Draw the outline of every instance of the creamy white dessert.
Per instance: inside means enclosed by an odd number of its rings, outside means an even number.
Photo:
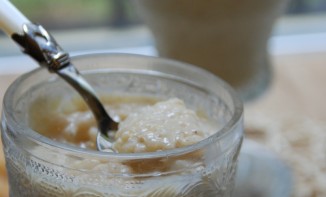
[[[48,153],[44,148],[37,146],[30,150],[35,157],[64,166],[63,171],[66,175],[68,169],[78,169],[69,173],[75,180],[85,186],[71,185],[63,187],[52,187],[58,183],[34,178],[33,183],[36,189],[33,194],[41,196],[58,196],[81,193],[85,196],[92,196],[96,194],[104,194],[109,191],[110,195],[117,192],[116,196],[178,196],[186,185],[194,189],[187,188],[191,193],[184,196],[191,196],[197,192],[205,191],[211,187],[211,177],[216,176],[215,167],[207,171],[207,176],[201,173],[206,167],[203,154],[200,150],[178,156],[161,157],[143,160],[130,160],[120,161],[88,158],[77,160],[66,155]],[[141,96],[109,96],[101,99],[110,115],[115,119],[119,119],[119,127],[116,133],[113,147],[117,153],[155,152],[184,147],[198,142],[215,133],[218,127],[203,114],[187,108],[182,100],[175,98],[163,101],[157,98]],[[31,128],[45,136],[57,141],[70,144],[89,149],[96,149],[96,140],[97,130],[96,123],[91,112],[82,100],[77,98],[64,100],[65,99],[37,98],[31,106],[29,112],[29,121]],[[101,184],[110,185],[115,189],[102,188],[89,185],[90,179],[95,181],[99,179]],[[52,167],[60,171],[61,167]],[[94,172],[94,175],[82,172]],[[101,178],[96,175],[100,171]],[[168,172],[168,176],[163,175]],[[214,196],[217,191],[213,191]]]
[[[27,150],[30,156],[23,159],[25,165],[15,162],[16,156],[8,155],[8,160],[9,177],[21,177],[18,179],[10,179],[10,183],[15,189],[10,190],[12,196],[31,196],[40,197],[51,196],[55,197],[64,196],[76,196],[92,197],[96,196],[143,197],[161,197],[196,196],[201,197],[230,196],[233,183],[232,178],[235,172],[233,158],[236,154],[237,146],[233,148],[222,148],[220,143],[209,144],[203,148],[195,148],[178,152],[174,150],[199,142],[217,132],[219,127],[200,110],[194,106],[190,109],[184,102],[176,98],[165,100],[144,96],[121,95],[100,98],[106,107],[109,114],[120,122],[113,146],[118,153],[99,156],[94,152],[85,151],[81,149],[72,155],[63,148],[56,148],[56,146],[63,147],[68,144],[83,148],[96,150],[96,141],[97,129],[95,120],[82,99],[73,97],[56,97],[40,96],[31,102],[28,113],[29,125],[32,129],[49,138],[62,143],[50,147],[32,143]],[[145,153],[136,157],[134,153]],[[160,152],[165,150],[173,150],[169,152]]]
[[[153,98],[146,98],[132,97],[125,99],[121,99],[121,97],[112,97],[106,99],[108,103],[106,107],[110,114],[116,119],[120,120],[118,129],[115,135],[115,141],[112,148],[117,152],[122,153],[151,152],[160,151],[184,147],[198,142],[213,134],[217,130],[217,125],[205,118],[200,116],[194,111],[187,108],[182,100],[175,98],[164,101],[159,101]],[[59,104],[51,110],[48,105],[50,101],[39,100],[35,108],[31,107],[31,126],[37,131],[50,138],[63,142],[75,144],[83,148],[90,148],[95,149],[96,145],[97,126],[92,113],[83,105],[81,101],[75,101],[75,104]],[[40,117],[40,113],[48,113]],[[44,112],[45,109],[50,111]],[[38,112],[41,108],[42,112]]]
[[[193,110],[187,109],[183,101],[175,98],[165,101],[159,102],[152,106],[147,106],[129,114],[119,125],[119,128],[116,134],[116,140],[113,145],[113,148],[119,152],[129,153],[142,152],[152,152],[184,147],[190,145],[194,144],[213,134],[216,128],[207,120],[198,116]]]
[[[114,138],[113,149],[118,153],[129,153],[152,152],[168,150],[183,147],[194,144],[208,137],[217,131],[218,125],[203,115],[203,114],[187,108],[184,102],[180,99],[174,98],[162,101],[158,98],[141,96],[127,96],[112,96],[108,97],[104,96],[102,100],[108,112],[114,119],[119,120],[119,126]],[[60,101],[47,98],[38,98],[30,108],[30,124],[33,129],[46,136],[54,140],[79,146],[80,148],[96,149],[97,125],[92,113],[81,99],[63,100]],[[163,172],[175,169],[180,169],[187,165],[194,164],[201,154],[196,152],[182,158],[154,159],[146,163],[132,161],[122,163],[110,162],[111,163],[87,160],[72,162],[64,158],[54,158],[49,156],[48,160],[62,160],[63,164],[73,168],[94,170],[95,169],[105,169],[104,172],[119,173],[136,173]],[[35,154],[44,155],[45,153],[36,149]]]

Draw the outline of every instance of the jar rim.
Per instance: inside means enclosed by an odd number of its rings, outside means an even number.
[[[14,131],[18,131],[21,135],[23,130],[27,130],[26,135],[24,140],[29,140],[35,142],[40,145],[75,155],[76,154],[80,156],[82,155],[100,158],[125,159],[149,159],[165,157],[175,155],[181,155],[198,150],[210,144],[227,137],[233,129],[237,127],[237,125],[242,123],[243,111],[243,106],[242,102],[233,89],[229,85],[219,78],[205,70],[187,63],[177,61],[163,58],[132,54],[104,53],[86,53],[88,54],[76,55],[71,58],[87,58],[96,56],[103,57],[103,56],[108,57],[133,58],[150,59],[154,61],[164,61],[175,66],[186,68],[187,70],[191,69],[210,78],[213,77],[230,95],[234,108],[234,112],[231,117],[219,131],[199,142],[191,145],[175,149],[163,150],[165,151],[138,153],[123,153],[101,152],[96,150],[84,149],[75,146],[52,140],[42,135],[30,128],[26,128],[17,118],[14,113],[14,102],[12,98],[14,97],[17,88],[26,80],[34,75],[45,68],[38,68],[20,76],[10,85],[5,94],[3,102],[3,112],[7,114],[6,119],[13,130]]]

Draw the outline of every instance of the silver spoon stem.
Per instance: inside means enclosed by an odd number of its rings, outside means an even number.
[[[17,34],[13,34],[12,37],[16,42],[22,46],[24,52],[32,57],[51,72],[58,74],[63,79],[71,85],[83,98],[92,112],[97,122],[99,131],[101,135],[97,137],[97,146],[99,150],[111,148],[112,147],[108,147],[113,140],[110,139],[108,133],[117,129],[117,124],[107,113],[104,107],[101,103],[94,90],[80,74],[70,61],[69,54],[64,51],[57,43],[54,39],[42,26],[33,24],[24,24],[23,29],[24,35]],[[105,142],[105,140],[110,141],[104,147],[102,142]],[[104,141],[99,137],[105,137]]]
[[[87,82],[79,73],[77,69],[71,64],[69,64],[69,65],[56,71],[57,74],[63,79],[67,82],[82,96],[84,100],[87,104],[92,112],[97,122],[99,130],[103,136],[108,137],[108,132],[111,130],[116,130],[117,125],[114,121],[107,113],[104,107],[101,103],[94,90]]]

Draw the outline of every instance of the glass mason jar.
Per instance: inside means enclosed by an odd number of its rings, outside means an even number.
[[[108,153],[85,149],[52,140],[31,129],[28,122],[29,114],[29,108],[34,100],[42,95],[58,99],[67,99],[77,95],[73,89],[54,74],[50,74],[46,69],[40,68],[21,76],[10,86],[5,95],[2,116],[2,136],[10,187],[10,197],[36,196],[89,196],[94,197],[103,196],[169,196],[223,197],[230,196],[233,188],[238,155],[243,136],[243,124],[242,119],[243,111],[242,104],[230,87],[212,74],[193,66],[178,62],[164,59],[134,55],[110,54],[88,54],[74,57],[73,62],[99,94],[118,94],[122,93],[151,95],[166,98],[177,97],[185,101],[188,108],[204,111],[209,118],[217,122],[220,126],[212,136],[193,145],[181,148],[157,152],[145,153]],[[151,168],[137,173],[116,172],[114,168],[122,164],[127,165],[133,165],[139,168]],[[161,170],[160,166],[174,164],[174,168],[169,168]],[[99,164],[103,167],[93,167]]]

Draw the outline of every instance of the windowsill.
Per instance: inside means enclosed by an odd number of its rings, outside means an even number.
[[[147,55],[156,55],[156,51],[153,44],[153,39],[148,29],[140,26],[120,30],[105,28],[101,28],[89,30],[77,30],[62,32],[52,32],[54,36],[62,46],[66,50],[73,54],[78,54],[88,52],[108,52],[129,53]],[[270,39],[269,50],[272,55],[282,55],[308,53],[321,52],[326,52],[326,26],[324,22],[326,19],[326,14],[321,14],[317,15],[311,15],[291,17],[291,16],[282,18],[275,27],[274,36]],[[18,48],[9,38],[3,37],[0,40],[0,74],[20,73],[25,72],[37,67],[36,63],[28,57],[21,54]]]
[[[288,15],[283,17],[279,20],[275,26],[274,30],[274,34],[277,35],[287,35],[308,34],[314,34],[319,33],[326,32],[326,13],[319,13],[315,14],[311,14],[293,15]]]
[[[64,49],[70,52],[80,51],[85,49],[90,50],[97,50],[114,49],[136,47],[153,45],[151,36],[149,30],[141,26],[137,26],[133,27],[125,28],[122,29],[104,28],[81,29],[62,31],[51,31],[51,33]],[[19,49],[15,43],[7,37],[4,36],[0,37],[0,57],[4,57],[16,55],[20,55],[21,53]]]

